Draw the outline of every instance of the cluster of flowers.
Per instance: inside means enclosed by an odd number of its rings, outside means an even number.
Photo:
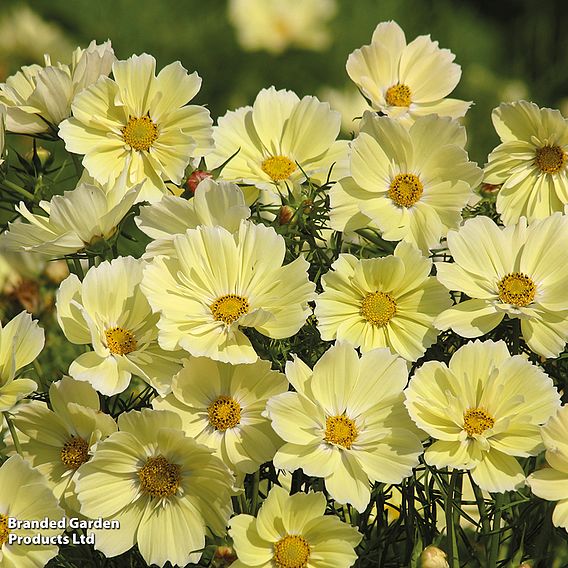
[[[115,237],[125,216],[138,203],[137,227],[151,239],[141,259],[122,257],[96,262],[63,280],[57,294],[57,320],[68,342],[90,346],[49,389],[49,404],[22,400],[39,387],[17,373],[36,358],[44,346],[44,333],[26,312],[0,330],[0,407],[11,430],[15,453],[0,467],[0,566],[42,566],[57,553],[56,545],[22,546],[14,538],[33,531],[11,527],[8,519],[59,518],[66,514],[120,521],[120,531],[96,530],[96,548],[111,558],[137,545],[146,563],[183,565],[200,560],[206,535],[230,533],[238,558],[232,566],[351,567],[362,534],[326,511],[325,493],[294,494],[274,485],[257,515],[233,515],[232,497],[242,491],[243,478],[270,460],[277,469],[321,478],[331,499],[365,512],[374,482],[399,483],[423,460],[432,467],[468,470],[480,489],[499,493],[521,487],[528,480],[518,458],[545,454],[550,467],[529,475],[528,482],[535,495],[558,502],[552,522],[568,529],[568,412],[551,378],[525,356],[510,353],[504,341],[471,341],[455,351],[448,363],[428,360],[416,369],[408,382],[410,365],[422,357],[444,329],[470,339],[492,331],[506,318],[520,322],[518,333],[531,351],[544,358],[559,357],[568,339],[568,306],[565,301],[568,258],[568,122],[557,112],[523,101],[499,106],[492,118],[503,143],[492,152],[484,172],[467,158],[465,129],[458,122],[471,103],[447,98],[462,74],[453,54],[424,35],[409,43],[397,23],[379,23],[370,43],[348,56],[347,72],[374,109],[365,113],[354,141],[337,140],[342,117],[316,98],[273,88],[261,90],[253,105],[225,113],[214,128],[207,108],[188,104],[200,89],[200,78],[174,62],[156,74],[154,58],[146,54],[117,61],[109,42],[74,52],[72,65],[27,66],[0,86],[8,132],[62,138],[69,153],[83,155],[84,172],[74,190],[39,203],[41,214],[21,203],[17,209],[27,222],[15,221],[1,237],[2,247],[56,258],[90,250]],[[285,239],[270,225],[250,219],[252,203],[276,207],[285,223],[302,207],[307,185],[329,187],[329,234],[370,230],[396,245],[392,254],[368,259],[341,252],[321,280],[321,293],[308,278],[309,264],[301,254],[289,262]],[[292,338],[304,325],[313,307],[322,341],[335,341],[312,368],[294,354],[283,375],[257,356],[249,329],[272,339]],[[100,410],[99,394],[109,397],[127,390],[134,375],[157,391],[151,408],[123,413],[115,420]],[[463,209],[480,199],[474,191],[482,181],[501,186],[495,203],[504,227],[483,215],[462,222]],[[187,200],[179,187],[202,161],[218,175],[194,173],[195,195]]]

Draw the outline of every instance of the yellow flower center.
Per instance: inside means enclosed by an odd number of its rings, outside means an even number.
[[[210,424],[218,430],[224,431],[234,427],[240,423],[241,413],[241,408],[238,402],[231,397],[225,395],[221,395],[208,406],[208,415]]]
[[[494,420],[488,412],[481,408],[473,408],[468,410],[464,413],[463,424],[463,429],[467,432],[468,436],[473,437],[474,433],[478,435],[491,428],[494,426]]]
[[[8,516],[0,513],[0,549],[9,539],[9,535],[11,531],[8,528]]]
[[[81,437],[72,436],[64,445],[60,452],[60,458],[62,462],[68,469],[75,470],[89,459],[89,444]]]
[[[350,449],[353,443],[359,435],[354,421],[345,415],[338,415],[336,416],[328,416],[326,419],[326,426],[324,440],[329,443],[339,445],[345,448]]]
[[[405,174],[398,174],[392,181],[389,188],[388,196],[396,205],[409,208],[415,204],[420,198],[423,192],[423,186],[420,180],[416,175],[407,173]]]
[[[127,125],[122,129],[123,141],[135,150],[143,150],[147,151],[158,138],[158,129],[156,124],[152,122],[151,118],[148,116],[139,117],[139,118],[130,116]]]
[[[296,164],[288,158],[284,156],[273,156],[264,160],[261,165],[261,169],[274,181],[280,181],[288,178],[296,169]]]
[[[223,321],[225,324],[230,325],[241,317],[249,312],[250,307],[248,301],[239,295],[229,294],[221,297],[214,301],[210,308],[215,321]]]
[[[536,150],[535,164],[543,173],[557,173],[565,165],[567,158],[567,154],[558,146],[545,146]]]
[[[519,307],[524,307],[528,305],[534,300],[536,292],[536,285],[527,275],[515,272],[507,275],[500,280],[498,284],[499,296],[500,300],[504,303],[510,304]]]
[[[386,101],[389,106],[408,107],[411,103],[411,92],[409,87],[403,84],[397,84],[390,87],[386,92],[385,97]]]
[[[137,346],[137,342],[133,334],[129,331],[120,327],[114,327],[106,330],[105,333],[108,347],[112,354],[123,355],[136,351]]]
[[[274,561],[278,568],[306,568],[310,553],[310,548],[306,539],[299,535],[287,535],[274,544]]]
[[[181,469],[179,465],[170,463],[165,457],[160,456],[148,458],[145,464],[138,472],[140,483],[142,490],[154,497],[164,498],[175,494],[179,488],[181,476],[180,471]]]
[[[374,292],[366,295],[362,302],[360,313],[366,321],[373,325],[380,327],[387,325],[389,321],[393,318],[397,310],[397,306],[396,302],[390,293],[380,292]]]

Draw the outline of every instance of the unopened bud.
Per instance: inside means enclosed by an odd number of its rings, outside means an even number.
[[[279,224],[282,225],[288,224],[294,216],[294,209],[288,205],[284,205],[280,208],[278,217],[279,221]]]
[[[69,270],[67,264],[64,260],[53,260],[55,261],[48,262],[44,271],[49,280],[56,284],[60,284],[69,274]]]
[[[35,155],[36,167],[40,167],[37,169],[44,169],[52,160],[52,155],[50,151],[40,146],[35,149]],[[33,149],[25,154],[25,158],[30,162],[34,162],[34,151]]]
[[[194,170],[188,178],[186,182],[187,187],[193,194],[199,184],[199,183],[205,179],[212,178],[213,176],[211,173],[203,170]]]
[[[233,562],[237,560],[237,556],[234,549],[229,546],[218,546],[215,552],[212,564],[213,568],[224,568],[230,566]]]
[[[479,191],[481,195],[487,196],[494,195],[499,192],[500,188],[501,190],[502,185],[498,184],[497,185],[493,184],[486,183],[482,183]]]
[[[420,564],[421,568],[449,568],[449,565],[446,559],[447,555],[440,549],[432,545],[430,545],[424,549],[420,556]]]

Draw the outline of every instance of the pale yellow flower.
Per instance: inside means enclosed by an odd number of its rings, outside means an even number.
[[[72,105],[73,116],[61,124],[59,133],[68,151],[84,155],[83,164],[91,176],[103,184],[112,183],[128,164],[128,183],[134,185],[146,179],[140,199],[158,202],[167,190],[165,180],[179,184],[191,159],[207,153],[211,146],[211,121],[208,110],[201,106],[186,105],[200,90],[201,80],[195,71],[190,76],[178,61],[167,66],[155,77],[156,60],[148,54],[131,56],[128,60],[115,62],[113,66],[113,79],[102,78],[75,98]]]
[[[57,294],[57,319],[67,339],[76,344],[91,344],[94,350],[79,355],[70,365],[69,373],[74,379],[91,383],[96,390],[108,396],[122,392],[127,388],[133,375],[139,377],[163,394],[170,392],[172,376],[181,368],[180,352],[165,352],[158,344],[157,314],[153,314],[149,304],[140,288],[144,263],[131,257],[120,257],[111,261],[106,261],[90,269],[82,282],[75,275],[71,275],[61,284]]]
[[[288,383],[284,375],[272,370],[270,362],[262,360],[247,365],[232,365],[217,362],[207,358],[189,358],[184,361],[184,366],[172,381],[172,393],[164,399],[153,399],[152,406],[157,409],[169,410],[179,414],[185,434],[215,450],[216,454],[230,469],[243,473],[251,473],[257,470],[261,464],[271,460],[282,442],[272,429],[269,420],[262,416],[268,398],[287,391]]]
[[[7,105],[7,131],[25,134],[37,134],[48,133],[57,136],[57,126],[71,114],[71,105],[74,98],[86,88],[94,83],[101,77],[108,76],[115,58],[110,41],[99,45],[93,40],[87,49],[77,48],[72,55],[72,61],[70,65],[61,64],[51,65],[50,57],[46,56],[45,67],[36,64],[24,67],[14,75],[7,78],[5,83],[0,84],[0,103]]]
[[[28,464],[18,455],[14,455],[4,462],[0,468],[0,567],[5,568],[40,568],[58,554],[57,537],[63,532],[61,528],[42,529],[41,534],[51,542],[31,545],[31,538],[38,533],[37,529],[9,528],[9,518],[20,522],[33,520],[40,521],[47,517],[51,521],[60,522],[64,513],[42,475]],[[18,538],[27,539],[18,541]]]
[[[451,304],[450,296],[436,278],[429,276],[433,263],[421,255],[417,249],[408,243],[399,243],[392,256],[360,260],[349,254],[341,254],[322,278],[323,293],[316,298],[315,314],[322,340],[347,340],[365,352],[378,347],[388,347],[393,352],[413,362],[423,355],[426,349],[436,341],[438,332],[434,326],[434,319]]]
[[[492,111],[493,124],[502,142],[489,156],[485,171],[484,182],[502,186],[497,194],[496,207],[505,225],[517,223],[522,215],[530,221],[545,218],[556,212],[561,212],[568,203],[568,120],[561,115],[560,111],[546,108],[539,108],[536,104],[524,101],[520,101],[508,104],[504,103]]]
[[[16,372],[36,359],[43,348],[45,343],[44,332],[27,312],[22,312],[4,326],[0,325],[0,412],[10,411],[18,401],[36,390],[38,386],[34,380],[19,377],[15,378]]]
[[[238,41],[242,48],[248,51],[265,50],[274,54],[279,54],[291,47],[320,51],[326,48],[331,40],[331,35],[325,24],[334,16],[337,8],[335,0],[288,0],[284,3],[280,0],[229,0],[228,11],[229,20],[236,29]]]
[[[173,240],[175,235],[183,233],[188,229],[202,225],[209,226],[221,226],[233,233],[238,232],[241,220],[250,218],[250,210],[245,203],[245,198],[240,188],[235,184],[221,181],[217,182],[211,179],[205,179],[197,186],[193,198],[189,200],[175,196],[166,196],[159,202],[141,207],[139,215],[134,220],[142,232],[155,240],[147,246],[143,259],[149,259],[160,254],[170,255],[174,251]]]
[[[88,517],[120,521],[120,530],[95,530],[96,540],[95,548],[109,557],[120,555],[136,545],[147,564],[163,566],[168,562],[181,566],[199,561],[205,544],[205,536],[207,529],[219,536],[223,535],[231,513],[232,475],[220,459],[212,455],[213,451],[182,434],[180,417],[172,412],[144,409],[121,414],[118,420],[119,430],[98,444],[94,457],[80,467],[76,484],[78,498],[81,504],[81,513]]]
[[[272,88],[260,90],[252,107],[242,107],[219,118],[218,123],[214,130],[215,150],[207,159],[208,168],[216,168],[234,156],[224,167],[220,175],[222,179],[253,185],[261,189],[260,202],[278,205],[290,192],[297,198],[300,194],[300,185],[306,180],[306,175],[318,183],[325,183],[331,170],[331,179],[335,180],[347,174],[347,162],[348,142],[335,140],[340,130],[341,117],[339,113],[331,110],[328,103],[322,103],[314,96],[307,96],[300,99],[294,92]]]
[[[568,406],[563,406],[540,431],[546,448],[546,460],[551,467],[542,469],[533,473],[528,477],[527,482],[535,495],[549,501],[556,501],[557,505],[554,509],[552,517],[553,524],[558,527],[562,527],[568,531]]]
[[[67,506],[72,506],[73,486],[77,469],[91,457],[94,445],[115,431],[117,427],[112,417],[100,411],[100,404],[97,392],[87,383],[74,381],[69,376],[50,384],[49,395],[52,411],[43,403],[35,401],[20,406],[14,418],[14,424],[27,437],[21,445],[22,449],[32,465],[45,476],[56,497]]]
[[[354,528],[339,520],[336,516],[326,514],[326,498],[322,492],[308,494],[298,493],[290,496],[286,490],[275,485],[271,489],[256,518],[252,516],[242,514],[231,519],[229,532],[239,559],[231,564],[232,568],[298,568],[302,567],[319,568],[348,568],[354,564],[357,559],[354,549],[360,542],[362,535]]]
[[[405,361],[384,349],[374,349],[359,357],[354,347],[347,343],[337,343],[324,354],[312,370],[297,357],[286,365],[286,374],[295,391],[274,396],[267,403],[267,413],[277,434],[287,442],[277,452],[273,461],[275,467],[292,472],[301,467],[306,475],[324,478],[326,488],[332,498],[341,503],[351,503],[360,513],[366,509],[371,497],[371,486],[373,482],[399,483],[411,474],[423,449],[416,429],[413,425],[403,405],[403,392],[408,374]]]
[[[457,290],[470,297],[441,314],[434,324],[441,329],[450,329],[465,337],[478,337],[494,329],[506,316],[519,319],[522,336],[531,350],[545,357],[557,357],[568,340],[568,306],[566,302],[566,288],[568,284],[568,217],[557,214],[527,226],[524,217],[519,224],[501,228],[488,217],[481,216],[469,220],[457,231],[449,232],[447,244],[454,263],[436,263],[438,280],[450,290]]]
[[[337,182],[330,190],[330,225],[334,230],[350,232],[368,226],[378,228],[385,240],[412,242],[426,254],[428,250],[439,246],[440,239],[447,234],[448,229],[457,228],[461,221],[462,210],[473,196],[472,189],[481,181],[482,171],[469,159],[464,147],[466,140],[465,130],[457,121],[432,115],[418,118],[409,130],[393,119],[366,112],[362,119],[359,134],[351,145],[350,168],[351,175]]]
[[[393,21],[379,23],[372,36],[371,44],[364,46],[350,54],[346,67],[350,77],[370,101],[374,108],[392,118],[401,120],[409,126],[417,117],[432,114],[457,118],[464,116],[472,102],[446,98],[456,88],[461,76],[461,67],[454,62],[455,55],[447,49],[439,49],[437,41],[432,41],[430,36],[419,36],[407,45],[404,31]]]
[[[36,214],[30,211],[22,201],[16,209],[29,223],[17,222],[8,224],[8,231],[4,232],[0,238],[0,250],[35,252],[53,258],[82,251],[90,246],[95,246],[99,241],[109,239],[115,235],[119,225],[135,202],[139,199],[142,183],[132,187],[126,185],[126,171],[109,187],[105,187],[92,180],[81,181],[75,189],[53,197],[50,201],[40,201],[39,206],[45,214]]]
[[[158,324],[160,345],[167,350],[184,349],[192,355],[209,357],[222,362],[237,363],[253,363],[258,357],[248,338],[239,328],[252,327],[264,335],[277,339],[291,337],[303,326],[310,311],[307,303],[314,298],[315,285],[307,279],[308,262],[301,256],[283,267],[286,249],[284,239],[271,228],[242,220],[238,233],[234,234],[222,227],[200,226],[174,238],[175,255],[155,257],[146,267],[142,287],[154,311],[161,313]]]
[[[560,398],[551,378],[521,355],[511,356],[504,341],[474,341],[460,348],[452,356],[448,365],[437,361],[427,361],[415,372],[406,391],[406,407],[417,426],[429,434],[435,441],[427,449],[424,455],[425,462],[439,468],[449,467],[461,470],[469,470],[475,483],[482,489],[492,492],[503,492],[516,489],[524,485],[525,473],[516,458],[538,455],[544,449],[539,427],[555,414],[560,405]]]

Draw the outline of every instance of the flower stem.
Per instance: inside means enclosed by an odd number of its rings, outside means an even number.
[[[9,416],[8,412],[4,412],[3,415],[11,435],[17,453],[23,457],[23,453],[19,441],[16,430]]]
[[[501,533],[500,532],[500,528],[504,495],[500,493],[494,496],[494,513],[492,533],[490,537],[489,548],[489,554],[487,568],[496,568],[498,559],[499,550]]]
[[[260,474],[260,470],[258,470],[253,474],[253,479],[251,491],[251,509],[250,513],[254,516],[256,516],[258,504],[258,497]]]
[[[446,499],[445,513],[446,517],[446,527],[449,551],[449,560],[450,568],[460,568],[459,553],[457,539],[457,534],[459,523],[459,510],[461,499],[461,473],[457,470],[453,470],[450,479],[450,483],[447,494]]]
[[[31,200],[35,199],[34,195],[30,192],[9,180],[6,179],[1,183],[8,188],[16,192],[27,199]]]

